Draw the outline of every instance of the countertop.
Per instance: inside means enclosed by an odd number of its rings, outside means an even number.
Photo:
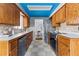
[[[11,36],[0,36],[0,40],[8,40],[6,41],[11,40],[17,38],[30,32],[32,31],[34,31],[29,29],[21,33],[15,34]]]
[[[61,32],[61,34],[57,33],[57,35],[61,35],[69,38],[79,38],[79,33],[71,32]],[[55,34],[53,31],[50,31],[50,33]]]
[[[57,34],[60,35],[71,38],[79,38],[79,34],[73,34],[75,33],[71,34],[73,33],[69,33],[65,34]]]

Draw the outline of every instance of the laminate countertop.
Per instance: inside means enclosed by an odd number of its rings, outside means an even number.
[[[63,34],[57,34],[60,35],[70,38],[79,38],[79,33],[67,33]]]
[[[22,36],[34,30],[27,30],[24,32],[20,32],[22,33],[15,34],[11,36],[7,36],[3,35],[5,36],[0,36],[0,41],[7,40],[7,41],[10,40],[21,37]]]

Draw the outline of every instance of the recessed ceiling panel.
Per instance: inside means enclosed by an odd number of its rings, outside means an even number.
[[[52,12],[54,12],[54,11],[60,3],[19,3],[19,7],[21,7],[23,11],[29,15],[31,17],[49,17]]]
[[[28,9],[31,10],[51,10],[52,6],[53,5],[40,5],[42,6],[38,5],[27,5]]]

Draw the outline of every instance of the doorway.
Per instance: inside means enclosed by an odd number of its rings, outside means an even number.
[[[38,39],[36,38],[40,39],[40,37],[43,41],[44,39],[44,26],[43,19],[35,19],[35,23],[34,28],[35,26],[34,33],[35,39]]]

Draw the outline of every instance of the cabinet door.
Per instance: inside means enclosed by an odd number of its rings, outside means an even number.
[[[4,5],[2,4],[0,4],[0,23],[4,23],[4,18],[3,20],[4,16],[2,15],[4,15],[4,11],[3,8],[4,10]]]
[[[8,46],[8,42],[3,40],[4,41],[0,41],[0,56],[8,56],[8,48],[9,50]]]
[[[10,24],[11,26],[12,22],[12,13],[11,4],[7,3],[3,4],[0,4],[0,21],[1,19],[0,23],[3,24]]]
[[[33,32],[29,32],[31,33],[27,33],[26,44],[26,45],[27,50],[32,41],[33,37]]]
[[[79,24],[79,3],[69,3],[67,4],[66,5],[66,23],[69,24],[74,25]]]
[[[19,25],[19,21],[20,15],[18,9],[17,11],[18,8],[14,5],[16,4],[10,3],[4,3],[0,4],[0,24],[5,24],[14,25]],[[15,24],[14,23],[15,20]],[[15,6],[15,7],[14,8],[14,6]]]
[[[0,23],[2,24],[6,23],[4,24],[8,24],[9,21],[10,23],[9,18],[10,20],[10,16],[9,13],[10,15],[9,11],[10,7],[9,9],[8,4],[0,4]]]
[[[67,46],[63,45],[63,54],[61,55],[66,56],[70,56],[70,48]]]
[[[16,6],[15,4],[9,4],[10,12],[9,10],[10,14],[10,18],[11,16],[10,21],[9,25],[11,22],[11,25],[18,26],[20,22],[20,12]]]
[[[50,37],[51,33],[49,31],[48,33],[48,44],[50,44]]]
[[[11,4],[11,8],[10,6],[11,10],[11,24],[14,25],[15,23],[15,8],[14,4]]]
[[[57,54],[60,56],[69,56],[70,54],[70,40],[67,38],[63,36],[59,36],[61,35],[57,36],[57,41],[58,49],[57,53],[58,52]]]
[[[58,55],[61,56],[69,56],[70,55],[70,51],[69,47],[64,44],[61,42],[59,42],[58,47]]]
[[[9,56],[17,56],[17,48],[13,49],[13,50],[9,52]]]
[[[52,17],[52,21],[51,19],[52,25],[53,27],[57,27],[61,26],[57,23],[56,19],[56,15],[55,13]]]
[[[23,19],[24,17],[23,21],[23,25],[25,28],[29,27],[29,20],[28,16],[24,16]]]
[[[20,13],[18,8],[16,8],[15,11],[15,25],[19,26],[20,24]]]
[[[66,16],[65,10],[66,12],[65,8],[65,4],[64,6],[60,8],[56,14],[56,19],[58,23],[61,23],[65,21],[66,17],[65,14]]]
[[[17,56],[18,54],[18,39],[12,39],[14,40],[10,40],[9,43],[9,55],[12,56]]]
[[[15,5],[11,4],[7,4],[9,10],[7,12],[8,16],[9,14],[8,19],[8,24],[13,25],[14,17],[14,7],[13,6]]]

